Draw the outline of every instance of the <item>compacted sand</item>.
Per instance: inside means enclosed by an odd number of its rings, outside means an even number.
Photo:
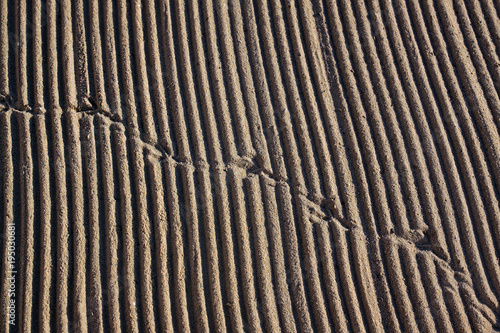
[[[0,0],[0,217],[1,237],[0,332],[208,332],[486,332],[499,331],[500,271],[500,2],[488,0],[281,0],[73,0]],[[9,256],[8,232],[15,232],[15,262]],[[7,313],[14,313],[14,326],[9,324]]]

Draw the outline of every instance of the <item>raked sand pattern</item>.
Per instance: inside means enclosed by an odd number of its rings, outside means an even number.
[[[500,331],[500,2],[492,0],[253,0],[0,0],[0,228],[0,298],[0,332],[485,332]],[[15,293],[10,293],[8,250],[9,225],[15,228]],[[11,297],[15,302],[15,327],[6,320]]]

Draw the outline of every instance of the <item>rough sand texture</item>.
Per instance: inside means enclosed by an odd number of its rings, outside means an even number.
[[[16,327],[1,319],[0,332],[207,332],[419,332],[500,332],[500,59],[500,2],[488,0],[285,0],[112,0],[0,0],[0,224],[4,236],[0,240],[0,316],[6,319],[8,299],[7,225],[16,224]]]

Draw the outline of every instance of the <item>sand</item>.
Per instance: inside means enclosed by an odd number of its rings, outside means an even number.
[[[473,332],[500,332],[500,3],[494,1],[440,0],[284,0],[143,0],[78,0],[16,1],[0,0],[0,229],[0,332]]]

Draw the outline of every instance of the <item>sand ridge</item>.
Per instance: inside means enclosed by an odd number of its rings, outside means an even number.
[[[499,332],[500,252],[500,6],[492,1],[438,0],[403,1],[213,0],[15,1],[0,0],[0,229],[0,313],[7,314],[10,299],[15,300],[16,327],[0,320],[0,332],[187,332],[191,331],[320,332]],[[9,297],[8,225],[16,225],[16,288],[14,297]]]

